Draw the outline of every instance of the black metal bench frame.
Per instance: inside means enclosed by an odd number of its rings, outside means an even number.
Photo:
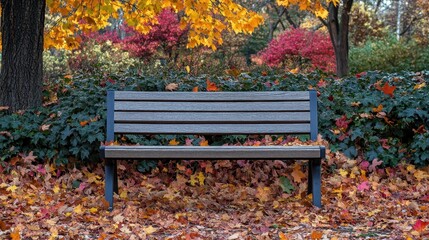
[[[313,141],[317,140],[318,131],[317,108],[317,95],[315,90],[310,91],[274,92],[146,92],[124,91],[107,91],[107,142],[114,141],[115,134],[184,134],[207,135],[260,134],[308,134]],[[312,193],[312,201],[314,206],[321,207],[321,160],[325,158],[325,146],[265,146],[257,147],[235,146],[209,146],[205,147],[193,146],[101,146],[100,155],[105,161],[105,198],[109,203],[110,209],[113,209],[113,194],[118,192],[117,159],[191,159],[206,160],[237,159],[284,160],[288,159],[301,160],[308,160],[308,193]]]

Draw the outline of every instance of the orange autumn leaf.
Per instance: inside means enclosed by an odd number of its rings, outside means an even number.
[[[378,113],[382,111],[383,109],[383,105],[381,104],[379,104],[377,108],[373,108],[372,111],[376,113]]]
[[[175,140],[177,139],[173,139],[169,141],[169,145],[176,146],[180,144],[181,143]]]
[[[426,222],[420,220],[420,219],[418,220],[417,220],[413,227],[413,229],[419,232],[423,232],[425,229],[429,224],[429,222]]]
[[[218,87],[215,85],[216,84],[207,79],[206,83],[207,85],[207,91],[218,91]]]
[[[12,240],[19,240],[21,239],[19,231],[16,227],[14,231],[10,233],[10,236]]]
[[[323,235],[323,233],[321,232],[315,231],[314,230],[311,234],[310,238],[313,239],[321,239]]]
[[[396,86],[391,86],[386,82],[382,88],[381,87],[381,91],[387,95],[389,95],[391,97],[395,96],[394,95],[393,93],[396,88]]]
[[[201,146],[209,146],[208,141],[209,140],[203,140],[198,144]]]
[[[287,234],[282,233],[284,232],[279,232],[279,239],[282,240],[289,240],[289,238],[285,235]]]
[[[193,92],[198,92],[199,88],[198,90],[198,86],[197,86],[193,88],[192,91]]]
[[[81,121],[80,124],[83,128],[85,126],[90,122],[88,121]]]

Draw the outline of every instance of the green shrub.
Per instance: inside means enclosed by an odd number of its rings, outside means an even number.
[[[216,85],[220,91],[286,91],[307,90],[310,86],[319,92],[319,133],[330,142],[331,150],[343,152],[351,158],[361,157],[369,161],[376,159],[382,160],[385,166],[395,165],[400,161],[406,161],[420,165],[429,165],[429,146],[429,100],[426,96],[428,89],[426,82],[429,77],[429,72],[393,74],[374,72],[362,73],[357,76],[338,80],[326,76],[318,71],[308,75],[278,74],[262,72],[241,73],[238,77],[226,76],[192,76],[184,72],[161,71],[155,74],[142,74],[130,72],[118,76],[114,75],[106,76],[75,76],[71,79],[65,78],[46,86],[45,99],[46,107],[7,115],[0,110],[0,155],[4,161],[20,153],[33,151],[40,160],[50,160],[60,164],[66,164],[71,158],[81,161],[98,160],[98,148],[105,138],[105,101],[106,89],[113,89],[147,91],[165,91],[165,87],[171,83],[178,83],[178,91],[191,91],[196,86],[201,91],[206,91],[208,81]],[[196,146],[202,140],[197,136],[176,136],[172,135],[139,137],[131,135],[117,136],[119,142],[148,144],[152,145],[167,144],[174,138],[184,145],[186,137],[191,139]],[[235,142],[248,140],[242,136],[228,136],[220,138],[208,138],[211,144],[220,145],[226,142]],[[147,171],[154,164],[141,167],[140,171]]]
[[[402,41],[398,41],[393,37],[372,41],[367,41],[363,46],[351,48],[350,53],[350,71],[356,73],[366,71],[377,70],[385,72],[416,71],[427,70],[429,59],[429,48],[426,46],[422,46],[413,41],[406,42]]]

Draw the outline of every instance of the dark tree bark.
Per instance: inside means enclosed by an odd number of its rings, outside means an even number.
[[[45,0],[1,0],[1,5],[2,9],[1,18],[2,46],[2,66],[0,76],[0,106],[10,106],[9,111],[13,111],[41,106],[42,102],[43,66],[43,37],[44,31],[45,9],[46,4]]]
[[[336,59],[336,72],[337,76],[342,77],[349,73],[349,44],[348,40],[349,30],[349,21],[351,8],[353,4],[353,0],[344,0],[343,3],[340,19],[339,16],[339,5],[336,6],[330,2],[328,10],[329,12],[327,26],[329,30],[330,38],[332,42],[334,48]]]

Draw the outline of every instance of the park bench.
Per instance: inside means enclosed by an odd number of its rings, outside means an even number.
[[[316,140],[318,132],[317,109],[317,93],[313,91],[274,92],[147,92],[125,91],[107,91],[107,142],[114,141],[115,134],[143,134],[148,135],[171,134],[220,135],[264,134],[309,135],[311,140]],[[101,146],[100,151],[101,156],[105,161],[105,198],[113,210],[113,192],[118,193],[117,160],[124,159],[185,159],[208,160],[234,159],[257,160],[272,160],[301,159],[308,160],[308,193],[312,193],[312,201],[315,206],[321,207],[321,161],[325,156],[325,146],[261,146],[257,147],[241,146],[120,146],[112,146]]]

